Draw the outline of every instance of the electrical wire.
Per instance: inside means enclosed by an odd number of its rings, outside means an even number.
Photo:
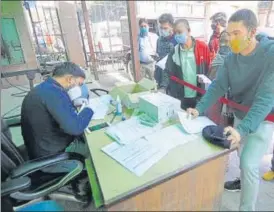
[[[12,93],[11,96],[16,97],[25,97],[26,95],[30,90],[25,90],[29,88],[22,86],[17,86],[11,83],[8,79],[4,78],[9,85],[15,88],[16,88],[22,92],[16,93]],[[15,110],[20,107],[21,107],[21,105],[17,105],[17,106],[13,108],[7,112],[1,117],[4,119],[9,119],[19,117],[21,116],[21,113],[15,115],[9,116],[7,116],[7,115]]]

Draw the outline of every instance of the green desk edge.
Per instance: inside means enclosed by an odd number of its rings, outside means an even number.
[[[96,174],[94,166],[91,158],[85,160],[87,172],[88,173],[89,181],[91,185],[92,195],[94,202],[96,208],[98,208],[104,205],[104,202],[101,190],[100,191],[99,183],[98,183]]]

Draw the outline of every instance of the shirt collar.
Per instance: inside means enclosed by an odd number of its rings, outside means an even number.
[[[55,80],[51,77],[50,76],[47,80],[47,82],[51,84],[56,87],[58,87],[64,90],[65,92],[65,90],[62,85]]]

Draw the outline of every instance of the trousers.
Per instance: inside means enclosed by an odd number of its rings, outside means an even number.
[[[240,157],[241,183],[240,211],[255,211],[255,206],[259,190],[259,185],[260,181],[259,170],[260,163],[263,157],[266,152],[273,135],[274,129],[274,123],[266,121],[261,123],[256,131],[243,138],[242,138],[240,146],[238,150],[238,156]],[[236,116],[234,123],[236,127],[239,124],[240,120]]]
[[[44,168],[43,171],[49,173],[67,173],[76,168],[77,164],[73,161],[65,161],[50,167]],[[86,158],[88,158],[90,153],[88,147],[86,143],[79,139],[77,139],[71,143],[65,150],[65,152],[72,152],[77,153],[85,157]]]

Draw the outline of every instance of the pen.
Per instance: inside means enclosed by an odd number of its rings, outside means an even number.
[[[114,113],[114,115],[110,122],[111,124],[113,122],[116,116],[116,113]]]

